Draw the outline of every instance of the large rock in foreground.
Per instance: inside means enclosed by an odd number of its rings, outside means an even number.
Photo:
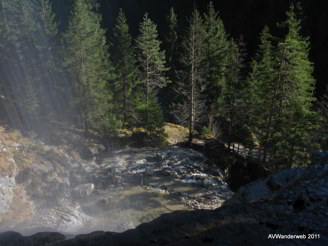
[[[250,245],[320,245],[324,246],[328,244],[328,165],[316,165],[310,167],[284,171],[279,172],[264,179],[252,183],[240,189],[235,196],[222,207],[216,210],[208,211],[199,210],[197,211],[179,212],[163,215],[159,218],[149,223],[143,224],[134,229],[122,233],[100,232],[77,236],[73,240],[59,241],[47,245],[63,246],[96,246],[102,246],[109,245],[113,246],[154,245],[223,245],[227,246]],[[312,236],[314,239],[267,239],[277,234],[282,235],[299,235]],[[25,242],[31,243],[31,237],[20,237],[13,235],[13,241],[19,238],[19,244],[7,244],[13,246],[18,245],[32,245]],[[8,243],[9,234],[0,234],[0,246],[4,236]],[[46,245],[37,242],[33,245]]]

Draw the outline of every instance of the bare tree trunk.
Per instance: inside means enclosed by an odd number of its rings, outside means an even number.
[[[195,39],[194,35],[195,35],[193,32],[192,45],[192,50],[191,69],[191,89],[190,108],[190,113],[189,132],[189,136],[188,141],[190,144],[192,143],[194,126],[194,95],[195,77],[195,70],[194,72],[195,66]]]
[[[150,119],[149,108],[149,99],[150,87],[149,70],[148,55],[147,55],[146,72],[147,79],[146,84],[146,97],[147,113],[147,122],[148,128],[150,131],[151,127]]]
[[[123,101],[124,99],[123,105],[124,109],[123,110],[123,126],[125,127],[127,124],[126,113],[127,109],[126,100],[127,100],[126,95],[126,81],[124,77],[123,82],[123,98],[124,96]]]

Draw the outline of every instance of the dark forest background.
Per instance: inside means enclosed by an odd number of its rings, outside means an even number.
[[[0,122],[27,132],[36,131],[45,136],[54,129],[52,124],[65,122],[83,130],[86,137],[92,132],[109,139],[121,130],[140,131],[142,136],[151,142],[154,136],[164,138],[164,122],[178,124],[188,128],[188,145],[192,144],[193,140],[208,134],[226,144],[229,150],[244,148],[250,150],[259,149],[258,160],[275,168],[299,166],[309,164],[311,154],[328,149],[328,94],[326,89],[328,73],[327,67],[328,45],[328,5],[327,1],[245,0],[224,1],[116,0],[0,0]]]
[[[304,13],[302,25],[302,32],[303,36],[309,36],[311,44],[310,57],[311,61],[314,62],[314,76],[317,82],[316,87],[316,94],[319,98],[325,91],[327,84],[328,71],[327,67],[328,53],[328,1],[322,0],[304,0],[300,1],[280,0],[213,0],[214,6],[219,12],[227,33],[236,39],[243,35],[247,48],[247,59],[251,59],[256,50],[259,41],[258,37],[264,26],[267,25],[274,36],[282,36],[281,29],[277,28],[277,23],[281,23],[285,18],[285,14],[291,3],[301,2]],[[187,18],[191,13],[195,2],[200,11],[204,11],[210,0],[121,0],[99,0],[101,7],[99,9],[103,16],[103,24],[109,31],[113,27],[117,13],[119,8],[122,8],[126,14],[133,35],[137,36],[139,24],[145,12],[148,12],[150,17],[158,26],[159,33],[161,38],[166,30],[166,24],[165,19],[171,6],[175,8],[181,29],[185,29],[187,24]],[[53,0],[53,7],[61,29],[66,30],[73,0]]]

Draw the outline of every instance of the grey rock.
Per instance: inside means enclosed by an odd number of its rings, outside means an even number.
[[[14,194],[13,190],[16,184],[15,182],[15,178],[13,177],[0,177],[0,215],[5,214],[9,209],[11,205],[13,198]]]
[[[83,230],[84,226],[89,223],[92,219],[84,213],[80,205],[73,203],[67,199],[61,199],[56,206],[50,207],[39,208],[38,213],[29,224],[30,231],[41,231],[37,228],[48,228],[53,231],[57,231],[68,234],[73,234]]]
[[[92,155],[96,155],[99,154],[99,151],[97,147],[88,147],[88,148]]]

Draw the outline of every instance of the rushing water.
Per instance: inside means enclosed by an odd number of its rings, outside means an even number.
[[[16,230],[28,235],[37,231],[58,231],[70,234],[83,233],[99,230],[118,232],[133,228],[140,224],[154,219],[163,214],[179,210],[202,209],[214,209],[221,206],[224,201],[231,197],[232,193],[223,179],[223,172],[214,167],[208,166],[206,158],[198,152],[188,149],[175,146],[171,146],[159,149],[127,149],[111,152],[105,152],[98,154],[91,160],[71,163],[65,169],[61,169],[52,163],[44,163],[40,170],[44,169],[48,164],[53,166],[47,170],[47,175],[38,171],[34,172],[33,180],[19,185],[24,185],[29,194],[24,198],[31,204],[30,216],[19,221],[13,217],[5,222],[0,223],[1,230]],[[36,195],[37,186],[31,186],[38,177],[39,182],[47,181],[37,176],[55,176],[50,183],[43,183],[41,194]]]

